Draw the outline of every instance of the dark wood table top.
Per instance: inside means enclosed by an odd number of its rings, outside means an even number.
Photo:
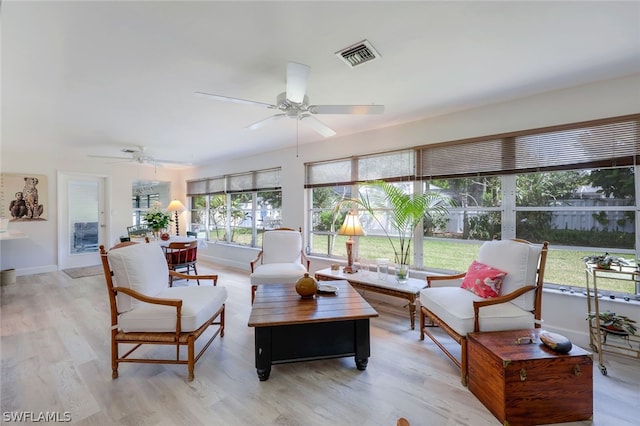
[[[248,326],[257,327],[298,324],[347,320],[364,319],[378,316],[378,314],[346,280],[331,281],[330,285],[337,287],[338,291],[334,294],[317,294],[311,299],[302,299],[295,290],[295,284],[280,284],[260,285],[256,293],[249,320]]]
[[[560,354],[551,350],[541,342],[539,336],[543,329],[533,329],[503,331],[468,333],[469,345],[478,344],[485,347],[499,359],[507,361],[520,361],[536,359],[554,358],[572,356],[587,356],[591,354],[574,344],[571,350],[565,354]],[[519,338],[519,343],[515,343]]]

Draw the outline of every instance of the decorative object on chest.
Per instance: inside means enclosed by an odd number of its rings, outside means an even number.
[[[539,336],[542,343],[552,350],[558,353],[568,353],[572,348],[572,344],[569,339],[564,336],[555,333],[551,333],[546,331],[541,331]]]

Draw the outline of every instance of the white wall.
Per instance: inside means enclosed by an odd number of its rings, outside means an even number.
[[[131,208],[131,180],[136,179],[154,179],[172,181],[172,198],[185,199],[185,180],[282,166],[283,200],[283,225],[296,228],[304,225],[304,163],[445,141],[622,115],[640,113],[640,75],[629,77],[542,94],[523,99],[427,119],[420,121],[348,136],[331,138],[318,143],[300,145],[298,158],[295,147],[236,160],[215,162],[196,170],[181,172],[130,164],[122,165],[108,165],[101,161],[70,153],[46,154],[32,153],[28,156],[2,151],[0,160],[1,172],[44,174],[48,176],[49,202],[49,221],[40,223],[11,223],[10,228],[28,233],[30,238],[24,240],[4,241],[0,244],[0,265],[1,269],[16,268],[19,275],[57,270],[57,214],[56,175],[58,171],[104,174],[110,176],[110,216],[109,243],[115,242],[129,224]],[[586,337],[584,316],[586,311],[584,298],[546,292],[543,303],[546,328],[564,333],[575,341],[584,343]],[[200,252],[203,257],[247,270],[257,250],[216,244],[210,244]],[[615,300],[610,302],[611,309],[640,320],[639,304]],[[313,270],[328,266],[325,262],[314,260],[311,265]],[[186,214],[182,214],[181,223],[186,224]],[[390,302],[403,305],[395,299]]]
[[[29,236],[25,239],[0,241],[0,269],[16,268],[16,275],[22,275],[54,271],[58,270],[57,262],[58,256],[57,226],[58,216],[57,172],[69,172],[99,176],[107,176],[109,187],[107,197],[108,208],[107,221],[108,241],[98,242],[109,246],[117,242],[120,235],[126,235],[126,227],[131,225],[132,201],[131,185],[133,180],[142,179],[171,181],[171,197],[185,200],[186,184],[181,171],[153,167],[131,163],[111,164],[100,159],[89,158],[85,155],[68,152],[54,154],[48,153],[41,154],[34,152],[26,156],[22,153],[16,153],[1,151],[0,166],[3,173],[36,174],[47,176],[48,203],[47,212],[48,221],[38,222],[9,222],[9,230],[21,231]],[[186,215],[182,214],[181,223],[186,224]],[[96,253],[96,264],[100,262]]]

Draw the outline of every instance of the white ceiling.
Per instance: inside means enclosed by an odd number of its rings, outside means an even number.
[[[285,90],[285,71],[288,60],[310,65],[311,69],[307,93],[312,104],[382,104],[387,108],[382,116],[326,115],[316,116],[337,132],[336,137],[600,80],[640,73],[640,2],[540,2],[329,1],[137,2],[21,2],[4,0],[1,5],[2,59],[2,150],[60,152],[62,148],[89,154],[120,155],[123,147],[142,145],[156,158],[202,163],[208,160],[235,158],[296,144],[296,120],[282,119],[253,131],[244,127],[273,114],[272,110],[253,105],[234,104],[193,96],[199,91],[275,104],[277,94]],[[382,56],[379,60],[351,69],[333,53],[366,38]],[[298,135],[300,145],[324,139],[301,122]]]

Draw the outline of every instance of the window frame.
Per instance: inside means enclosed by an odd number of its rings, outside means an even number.
[[[187,181],[187,192],[192,217],[204,211],[204,224],[191,221],[190,230],[204,226],[206,230],[204,240],[212,241],[211,234],[213,233],[211,215],[215,213],[211,204],[212,197],[224,197],[224,205],[215,207],[215,209],[222,209],[224,216],[224,239],[213,239],[213,241],[226,244],[253,247],[259,247],[261,243],[261,236],[263,229],[258,229],[258,194],[266,192],[280,193],[280,199],[282,199],[282,192],[280,180],[281,167],[267,169]],[[233,225],[233,213],[239,208],[246,213],[244,222],[249,219],[249,225]],[[244,229],[250,229],[250,238],[249,242],[234,241],[234,232],[239,228]],[[239,207],[234,205],[235,198],[241,195],[245,197],[249,196],[251,201]],[[195,205],[195,198],[205,196],[205,207],[199,210]],[[251,205],[248,209],[246,204]]]
[[[517,213],[529,211],[556,211],[561,208],[546,206],[518,206],[516,202],[516,176],[521,174],[627,166],[634,168],[635,199],[633,206],[608,207],[607,211],[635,211],[635,247],[629,253],[640,259],[640,166],[636,166],[640,157],[640,114],[629,115],[515,132],[420,146],[411,149],[415,156],[415,172],[399,176],[366,176],[390,182],[406,179],[419,183],[436,179],[500,175],[502,203],[501,207],[482,207],[482,211],[501,211],[501,238],[517,238]],[[357,166],[359,159],[367,156],[349,157],[350,178],[314,180],[314,169],[346,162],[345,158],[306,164],[306,195],[309,207],[305,217],[307,241],[312,248],[314,235],[320,235],[313,228],[313,215],[323,209],[313,205],[313,189],[334,186],[352,186],[352,191],[356,190],[357,183],[361,181]],[[446,170],[447,155],[452,163],[463,157],[469,161],[469,165],[453,170]],[[560,163],[546,152],[551,143],[555,150],[566,154]],[[413,268],[421,269],[423,257],[418,255],[421,250],[414,250]],[[440,155],[437,162],[439,172],[435,173],[429,154],[437,151]],[[414,237],[414,245],[424,247],[424,236],[418,231]],[[575,160],[575,149],[583,149],[589,152],[581,153],[580,160]],[[594,207],[580,207],[571,210],[603,211]],[[337,257],[330,250],[325,254],[314,253],[310,250],[310,254],[332,257]],[[538,152],[534,152],[536,146],[542,140],[544,148]],[[592,251],[606,250],[606,247],[589,247]],[[529,164],[523,159],[535,158],[535,164]],[[587,139],[576,139],[576,135],[588,135]],[[382,157],[392,152],[371,154]],[[552,246],[551,250],[561,250],[564,248]],[[620,149],[618,135],[623,142]],[[487,161],[474,161],[486,157]]]

